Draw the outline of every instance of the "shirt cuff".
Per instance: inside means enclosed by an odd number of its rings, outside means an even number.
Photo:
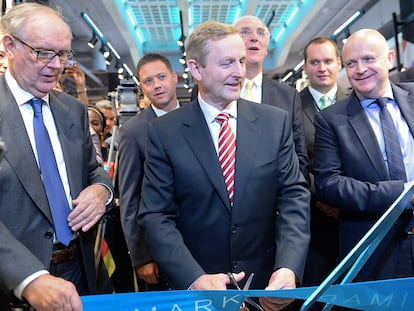
[[[106,206],[111,203],[114,197],[113,191],[105,184],[103,183],[96,183],[96,184],[104,186],[107,189],[108,193],[108,198],[105,203]]]
[[[41,270],[39,271],[34,273],[23,280],[13,291],[14,295],[19,299],[22,300],[22,293],[26,287],[30,283],[42,275],[48,274],[50,273],[46,270]]]

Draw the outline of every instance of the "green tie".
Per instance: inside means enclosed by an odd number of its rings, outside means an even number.
[[[322,97],[321,95],[320,102],[321,102],[320,109],[321,110],[325,109],[329,104],[329,97],[327,95],[323,95]]]

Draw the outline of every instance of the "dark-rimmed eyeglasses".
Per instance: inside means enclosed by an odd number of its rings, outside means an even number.
[[[62,64],[66,64],[66,62],[74,57],[74,52],[71,50],[67,50],[61,51],[57,53],[51,50],[36,49],[22,40],[15,36],[13,36],[13,38],[25,46],[29,48],[32,52],[36,54],[36,60],[41,61],[39,62],[47,63],[51,61],[57,56],[59,57],[59,62]]]

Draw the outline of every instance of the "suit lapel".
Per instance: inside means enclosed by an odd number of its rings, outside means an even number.
[[[316,103],[314,101],[313,97],[309,91],[309,89],[307,88],[303,90],[303,93],[305,93],[301,96],[303,108],[305,114],[312,124],[314,124],[314,116],[317,111],[316,107]]]
[[[405,119],[407,123],[411,133],[413,136],[414,130],[414,118],[412,117],[414,114],[414,105],[410,104],[408,100],[412,101],[413,94],[410,94],[410,92],[406,90],[402,89],[397,86],[393,84],[392,85],[393,93],[395,97],[396,102],[397,102],[401,112]]]
[[[234,205],[238,206],[243,196],[243,193],[248,185],[247,185],[250,173],[254,165],[254,160],[256,155],[257,145],[259,142],[258,138],[260,133],[256,125],[257,115],[250,105],[243,100],[239,98],[238,105],[236,151],[235,189],[234,200]]]
[[[74,124],[73,119],[69,117],[70,108],[65,104],[58,99],[53,93],[50,93],[50,105],[51,109],[55,122],[58,134],[58,136],[61,146],[65,162],[69,185],[71,191],[77,192],[79,187],[82,183],[79,174],[75,174],[78,170],[69,169],[71,168],[80,166],[75,161],[80,161],[78,152],[77,154],[73,153],[80,148],[76,145],[74,139],[71,139],[72,135],[76,135],[72,131]],[[74,195],[71,193],[72,197]]]
[[[39,170],[21,114],[17,104],[12,94],[6,85],[4,78],[0,84],[0,92],[3,98],[0,108],[0,115],[8,117],[2,117],[1,133],[6,143],[7,152],[5,154],[3,161],[7,161],[14,171],[22,186],[38,207],[49,220],[51,223],[52,220],[45,191],[41,180]]]
[[[207,176],[216,190],[219,196],[230,212],[231,208],[224,180],[215,149],[208,126],[207,125],[203,114],[200,108],[197,99],[190,104],[188,104],[188,109],[184,117],[183,128],[183,136],[193,152],[193,154],[197,159],[204,170]]]
[[[354,92],[353,94],[348,102],[348,107],[347,107],[350,125],[353,128],[356,135],[359,139],[362,147],[365,151],[372,164],[378,175],[382,179],[387,179],[388,174],[377,139],[371,127],[368,119],[365,113],[362,108],[358,99]]]

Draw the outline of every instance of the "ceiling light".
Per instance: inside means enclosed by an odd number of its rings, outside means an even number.
[[[94,32],[92,38],[87,42],[89,43],[87,43],[89,47],[93,49],[95,46],[98,40]]]
[[[113,58],[112,55],[108,54],[108,55],[105,60],[105,63],[109,66],[110,65]]]
[[[182,47],[183,46],[184,46],[186,38],[185,35],[181,35],[180,39],[178,40],[177,41],[178,46]]]
[[[336,36],[343,30],[347,27],[351,25],[354,21],[362,15],[363,11],[357,11],[346,21],[339,27],[333,32],[333,36]]]

